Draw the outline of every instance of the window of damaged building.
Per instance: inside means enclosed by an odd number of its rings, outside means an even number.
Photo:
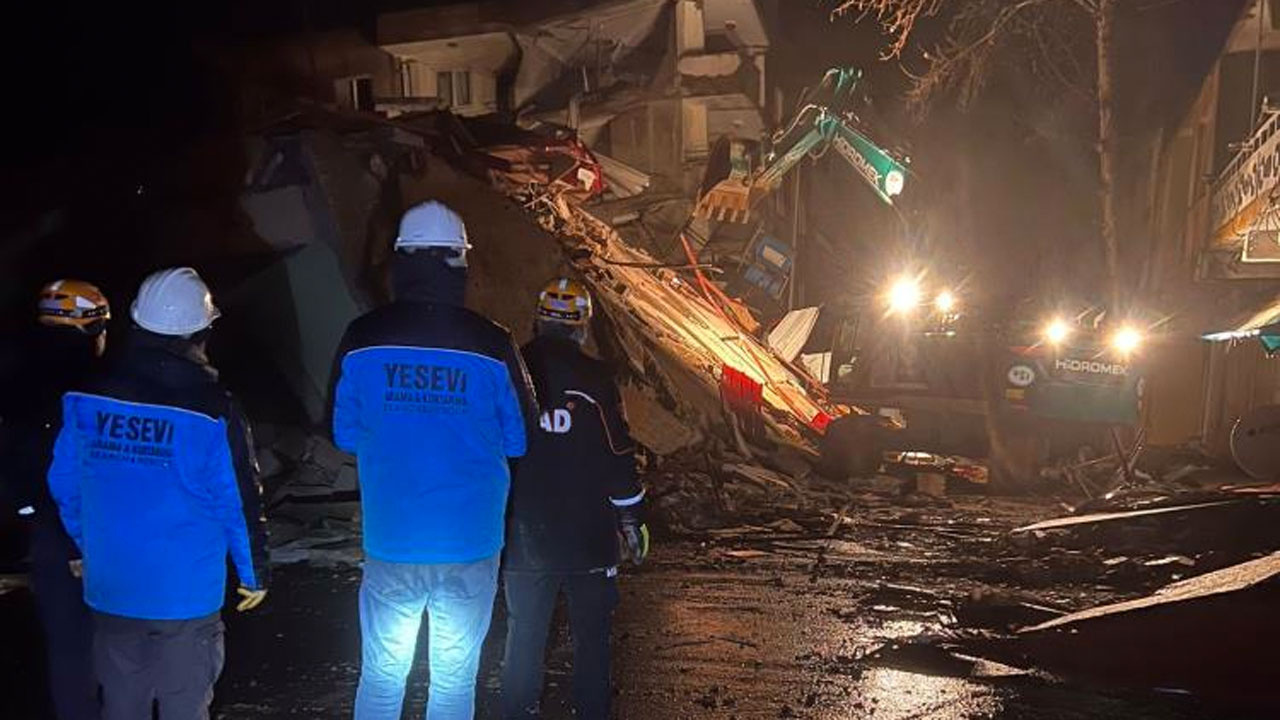
[[[342,78],[334,82],[335,90],[335,102],[339,107],[364,112],[372,112],[375,108],[373,76],[361,75]]]
[[[447,70],[436,72],[436,95],[451,107],[464,107],[470,105],[472,101],[471,90],[471,74],[469,70]]]

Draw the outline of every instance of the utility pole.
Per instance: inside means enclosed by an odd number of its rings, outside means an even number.
[[[800,219],[801,209],[800,205],[803,160],[795,166],[792,182],[792,194],[791,203],[792,215],[791,240],[792,253],[790,282],[788,284],[788,310],[796,309],[797,302],[803,299],[798,289],[800,281]]]
[[[1115,10],[1117,0],[1099,0],[1095,18],[1095,45],[1097,65],[1098,142],[1101,218],[1101,232],[1107,272],[1110,303],[1113,312],[1118,312],[1124,302],[1124,290],[1121,278],[1121,256],[1119,245],[1115,197],[1118,146],[1115,138],[1113,53]]]
[[[1260,64],[1265,28],[1264,23],[1265,3],[1261,0],[1257,0],[1258,25],[1257,40],[1255,48],[1252,84],[1251,101],[1249,112],[1250,123],[1249,136],[1251,138],[1257,122],[1260,104],[1259,92],[1260,84]]]

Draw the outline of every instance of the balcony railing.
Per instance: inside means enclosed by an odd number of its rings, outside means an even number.
[[[1245,143],[1216,179],[1212,187],[1210,215],[1210,232],[1215,236],[1258,200],[1268,194],[1280,180],[1280,113],[1269,113],[1265,120]]]

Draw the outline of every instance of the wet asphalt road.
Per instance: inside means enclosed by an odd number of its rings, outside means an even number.
[[[864,519],[836,534],[843,539],[816,539],[791,527],[728,533],[720,538],[660,542],[649,564],[622,577],[622,602],[615,627],[616,716],[631,719],[885,718],[1036,718],[1040,719],[1129,718],[1244,718],[1266,716],[1230,710],[1185,695],[1085,687],[1012,672],[1000,666],[968,666],[904,642],[917,636],[942,636],[957,631],[964,597],[1003,578],[1024,586],[1042,581],[1054,603],[1076,605],[1106,599],[1095,583],[1076,585],[983,559],[1000,530],[1023,518],[988,508],[967,515],[951,513],[956,532],[878,526]],[[258,613],[228,618],[228,666],[217,689],[214,717],[226,720],[265,720],[269,718],[349,718],[358,670],[357,569],[321,568],[301,564],[279,568],[270,600]],[[568,718],[569,638],[559,616],[551,650],[544,718]],[[483,659],[478,717],[496,719],[497,671],[504,628],[500,604]],[[21,622],[22,602],[12,593],[5,601],[6,664],[23,666],[14,653],[30,654],[29,623]],[[411,679],[405,718],[422,717],[427,672],[420,656]],[[40,715],[2,712],[13,720]]]
[[[995,718],[1079,719],[1092,718],[1241,718],[1259,715],[1224,709],[1185,695],[1085,687],[1017,673],[1001,666],[967,666],[904,641],[922,636],[944,636],[977,619],[964,611],[966,597],[993,587],[1033,588],[1047,602],[1074,608],[1122,597],[1064,559],[1010,565],[999,546],[1005,529],[1054,510],[983,501],[960,510],[927,511],[896,522],[857,513],[828,540],[793,524],[712,534],[701,539],[660,541],[648,565],[625,573],[615,632],[616,713],[619,718],[646,719],[883,718],[887,720]],[[357,675],[356,570],[324,570],[301,565],[281,569],[270,609],[261,615],[233,619],[230,629],[230,663],[219,689],[216,718],[348,718]],[[570,645],[562,616],[557,617],[543,716],[549,720],[568,718]],[[500,603],[483,659],[479,717],[496,719],[497,673],[504,627]],[[405,717],[421,717],[427,672],[420,658],[413,674]]]

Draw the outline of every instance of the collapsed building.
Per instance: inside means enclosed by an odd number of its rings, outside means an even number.
[[[777,435],[810,444],[835,410],[810,392],[816,386],[740,325],[748,311],[727,309],[668,266],[688,264],[671,253],[671,238],[685,221],[712,142],[731,133],[757,137],[765,126],[767,34],[755,3],[630,0],[580,8],[581,3],[554,3],[519,12],[486,1],[379,15],[374,43],[340,33],[309,42],[310,65],[325,77],[285,82],[298,55],[290,44],[273,45],[270,54],[228,53],[223,65],[258,78],[245,84],[247,97],[268,97],[264,84],[313,90],[310,100],[254,104],[257,129],[247,145],[249,170],[239,206],[278,259],[223,293],[242,307],[286,308],[277,313],[254,313],[249,334],[268,348],[308,424],[322,421],[330,352],[347,320],[387,296],[383,280],[386,246],[400,208],[432,196],[456,206],[471,223],[477,249],[472,295],[476,308],[526,336],[533,292],[544,278],[571,268],[588,279],[607,311],[610,348],[641,379],[662,378],[661,387],[628,389],[638,432],[649,447],[670,451],[694,442],[710,418],[722,416],[720,384],[726,367],[749,378]],[[625,222],[654,210],[659,222]],[[632,226],[626,237],[613,225],[619,219]]]
[[[444,201],[464,216],[473,243],[468,304],[528,340],[535,295],[547,278],[569,272],[588,282],[598,302],[594,350],[618,365],[633,431],[655,465],[693,448],[713,454],[725,449],[806,475],[827,422],[848,410],[831,404],[819,383],[771,345],[751,311],[702,276],[696,250],[675,240],[689,220],[711,143],[728,135],[758,136],[765,126],[767,34],[755,3],[628,0],[581,8],[565,2],[514,13],[496,3],[465,4],[382,15],[373,43],[347,31],[220,53],[219,63],[239,84],[249,134],[244,142],[244,181],[237,203],[246,232],[257,238],[247,270],[227,274],[215,289],[228,312],[218,343],[239,348],[228,359],[266,358],[268,367],[227,368],[230,377],[245,378],[276,525],[277,560],[311,558],[355,548],[356,479],[352,460],[331,448],[324,426],[332,355],[349,320],[389,298],[385,272],[390,244],[402,209],[429,198]],[[705,242],[711,235],[704,221],[691,235]]]

